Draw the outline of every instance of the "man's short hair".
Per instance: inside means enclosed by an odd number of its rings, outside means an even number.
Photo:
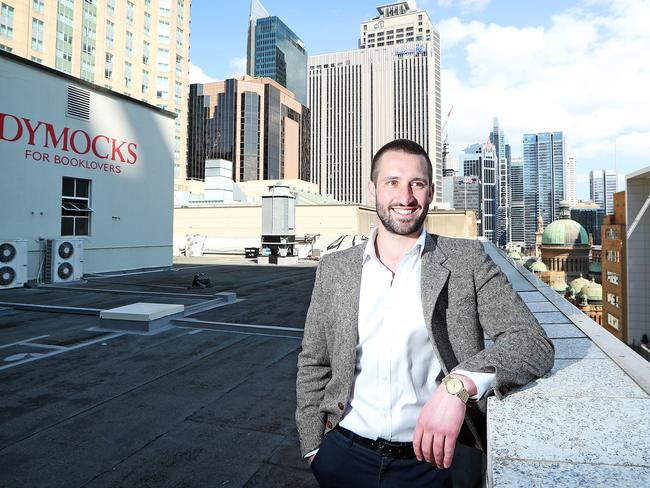
[[[427,172],[429,183],[432,183],[433,175],[432,164],[427,153],[423,147],[416,142],[406,139],[397,139],[386,144],[377,151],[372,160],[371,169],[371,180],[375,183],[377,182],[378,172],[378,162],[385,153],[389,151],[397,151],[409,154],[422,156],[425,160],[427,165]]]

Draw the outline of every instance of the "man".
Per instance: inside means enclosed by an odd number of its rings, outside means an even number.
[[[319,264],[298,362],[296,418],[302,451],[322,487],[384,487],[451,486],[450,468],[457,441],[485,450],[485,394],[492,391],[500,398],[513,386],[522,385],[550,370],[555,352],[543,330],[493,262],[485,254],[479,242],[428,235],[423,226],[434,192],[431,163],[423,147],[409,140],[396,140],[383,146],[373,158],[368,189],[381,223],[366,244],[325,256]],[[494,346],[484,349],[484,331],[494,340]]]

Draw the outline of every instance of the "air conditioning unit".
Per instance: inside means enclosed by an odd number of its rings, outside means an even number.
[[[56,238],[46,240],[46,248],[44,268],[45,272],[45,282],[52,283],[70,282],[80,280],[83,275],[83,249],[84,239],[76,238]]]
[[[14,240],[0,240],[0,289],[5,289],[19,287],[23,286],[27,280],[27,241],[18,239]]]

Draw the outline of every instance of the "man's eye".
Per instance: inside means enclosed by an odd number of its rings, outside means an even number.
[[[395,180],[388,180],[387,182],[387,186],[393,187],[397,186],[398,182]]]
[[[424,182],[418,181],[419,182],[414,182],[412,183],[412,187],[418,189],[422,189],[426,186]]]

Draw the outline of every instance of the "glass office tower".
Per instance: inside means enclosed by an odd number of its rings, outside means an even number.
[[[530,248],[535,245],[535,236],[537,216],[541,214],[545,228],[551,222],[559,218],[559,203],[564,197],[565,177],[564,173],[565,165],[565,145],[562,131],[534,134],[524,134],[523,139],[524,161],[524,189],[525,211],[525,237],[526,247]]]
[[[259,77],[268,77],[276,81],[293,92],[297,100],[303,105],[307,106],[307,54],[302,40],[276,16],[269,16],[258,1],[253,1],[251,5],[251,12],[249,22],[249,31],[247,57],[247,70],[249,75]]]

